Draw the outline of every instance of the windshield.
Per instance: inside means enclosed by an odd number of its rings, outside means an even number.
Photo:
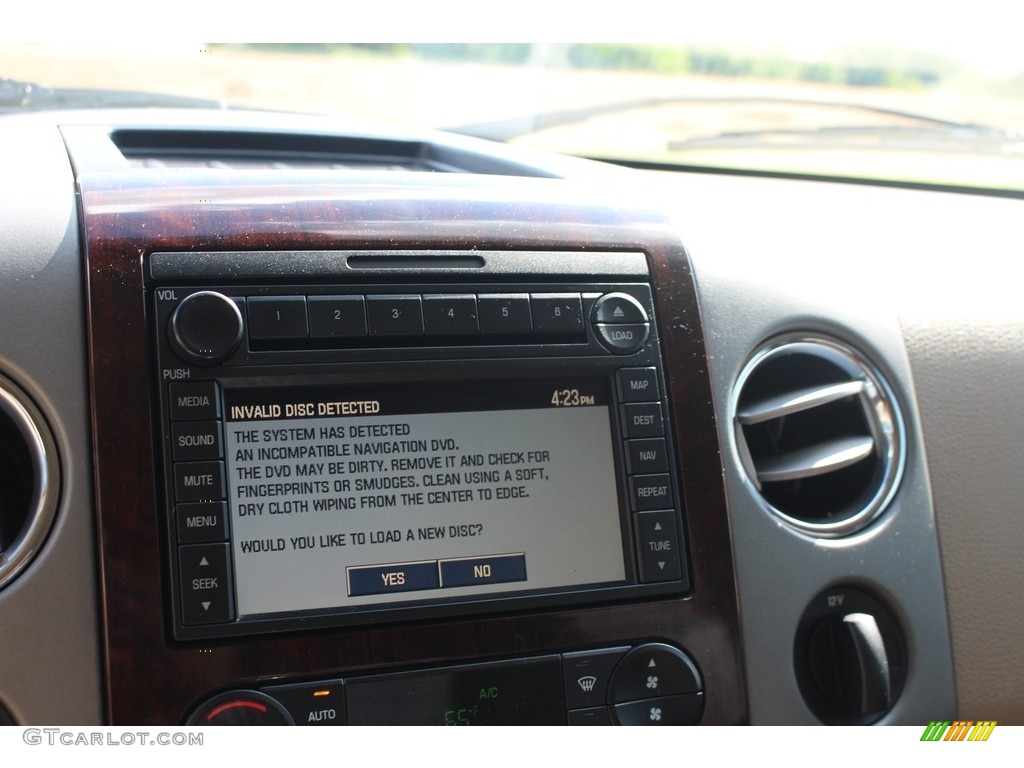
[[[822,34],[822,26],[786,27],[786,35],[728,39],[726,24],[715,39],[649,43],[318,43],[314,44],[162,43],[147,40],[146,45],[4,44],[0,47],[0,107],[1,111],[108,106],[183,106],[258,109],[336,115],[345,119],[415,128],[441,128],[557,152],[659,168],[705,168],[862,178],[997,189],[1024,190],[1024,63],[1012,36],[998,31],[1013,20],[988,17],[986,33],[969,38],[922,23],[919,38],[889,39],[881,22],[865,40]]]

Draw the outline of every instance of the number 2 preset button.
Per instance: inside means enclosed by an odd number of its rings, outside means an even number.
[[[439,575],[437,561],[425,561],[421,562],[352,567],[348,568],[349,596],[359,596],[434,589],[439,588]]]
[[[344,338],[365,336],[367,332],[365,306],[363,296],[308,296],[308,307],[310,326],[310,335],[315,338]]]

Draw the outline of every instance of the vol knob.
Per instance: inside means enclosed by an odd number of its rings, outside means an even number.
[[[235,301],[224,295],[213,291],[200,291],[190,295],[180,302],[171,316],[168,330],[170,343],[178,354],[187,361],[201,365],[214,365],[228,358],[238,347],[243,335],[243,317]]]

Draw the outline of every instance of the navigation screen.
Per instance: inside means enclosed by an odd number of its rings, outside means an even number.
[[[226,461],[238,616],[542,590],[570,586],[620,583],[626,579],[610,419],[608,385],[605,379],[390,383],[354,386],[225,390]]]

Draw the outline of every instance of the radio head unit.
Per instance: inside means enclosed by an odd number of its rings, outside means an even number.
[[[184,640],[616,601],[689,591],[685,529],[652,294],[644,254],[421,254],[319,254],[300,259],[280,254],[151,254],[148,267],[162,445],[161,468],[173,635]]]

